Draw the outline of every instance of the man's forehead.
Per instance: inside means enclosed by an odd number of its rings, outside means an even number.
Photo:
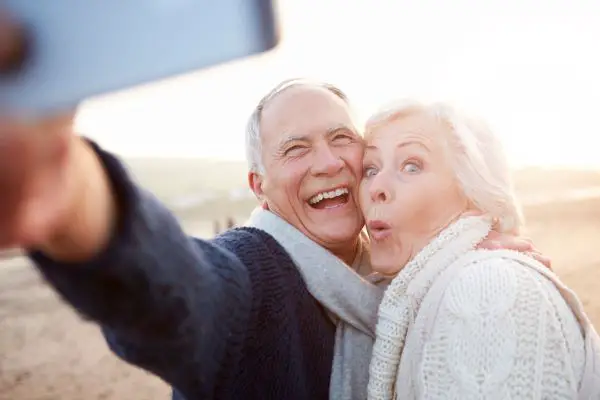
[[[349,108],[344,101],[324,88],[312,87],[296,87],[290,88],[276,96],[265,106],[261,118],[261,129],[264,139],[271,141],[287,140],[292,137],[302,137],[317,134],[326,134],[332,130],[344,127],[354,130],[353,123]]]
[[[344,100],[324,87],[310,86],[304,86],[297,86],[288,88],[276,95],[265,104],[262,114],[265,119],[276,115],[292,118],[296,115],[300,114],[304,111],[310,111],[317,107],[321,108],[325,107],[329,109],[348,113],[348,106]]]

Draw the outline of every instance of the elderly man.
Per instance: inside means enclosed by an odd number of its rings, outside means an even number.
[[[332,367],[336,318],[345,318],[328,296],[327,288],[346,264],[369,271],[360,237],[363,221],[357,206],[357,189],[361,174],[363,146],[344,94],[332,85],[293,80],[279,85],[261,101],[251,118],[248,130],[249,183],[266,213],[290,228],[280,232],[324,247],[322,257],[334,254],[339,265],[299,265],[295,257],[317,260],[316,256],[270,230],[268,223],[234,229],[208,242],[187,236],[167,208],[132,182],[119,160],[96,145],[72,134],[72,114],[33,124],[3,120],[0,127],[0,249],[16,245],[30,249],[30,257],[50,284],[84,316],[100,323],[111,348],[125,360],[154,373],[173,386],[175,399],[327,399]],[[495,237],[509,247],[527,251],[530,244],[507,237]]]

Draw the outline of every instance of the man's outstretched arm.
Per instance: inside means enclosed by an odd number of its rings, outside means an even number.
[[[250,287],[246,268],[234,255],[207,242],[192,239],[185,235],[174,216],[151,195],[136,186],[116,158],[84,140],[74,137],[69,160],[73,164],[64,168],[65,175],[71,173],[69,186],[74,193],[64,219],[29,255],[50,284],[84,316],[97,322],[102,326],[109,343],[115,352],[128,361],[157,374],[185,394],[200,398],[211,396],[221,365],[228,363],[244,333],[251,301]]]

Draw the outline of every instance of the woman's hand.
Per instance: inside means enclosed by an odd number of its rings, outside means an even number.
[[[551,264],[551,260],[547,257],[541,254],[534,246],[532,242],[529,238],[521,237],[513,235],[499,233],[495,231],[491,231],[490,233],[482,243],[477,247],[479,248],[491,250],[504,249],[516,251],[529,254],[538,261],[550,269],[552,269]]]

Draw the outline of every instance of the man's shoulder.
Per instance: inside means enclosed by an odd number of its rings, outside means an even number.
[[[277,243],[276,239],[265,231],[254,227],[241,226],[235,228],[229,229],[211,239],[214,243],[222,243],[226,242],[230,243],[239,241],[256,240],[256,239],[267,242],[273,241],[273,242]]]
[[[211,239],[210,242],[224,250],[233,254],[249,268],[255,265],[260,265],[263,269],[272,266],[293,266],[293,261],[288,253],[275,238],[265,231],[251,227],[237,227],[229,230]]]
[[[262,230],[251,227],[237,227],[226,231],[209,240],[216,245],[230,250],[237,254],[239,251],[263,254],[266,250],[269,253],[274,252],[278,253],[283,252],[287,254],[283,248],[272,235]]]

